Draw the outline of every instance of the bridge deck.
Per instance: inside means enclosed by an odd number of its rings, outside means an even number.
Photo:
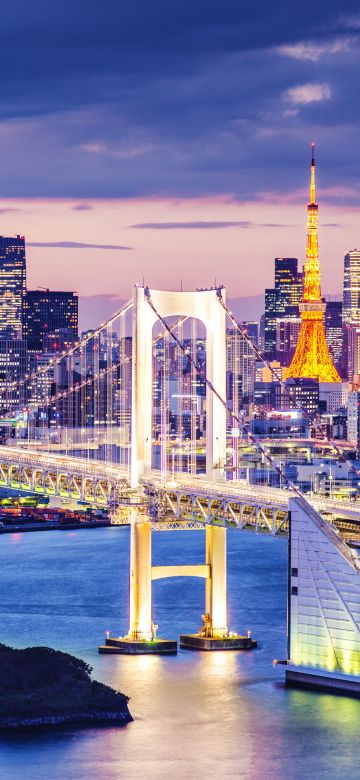
[[[144,483],[163,493],[178,494],[207,499],[219,500],[259,506],[265,509],[287,512],[289,497],[296,497],[294,492],[285,488],[277,488],[265,486],[251,486],[240,480],[236,481],[225,480],[210,482],[203,475],[191,475],[184,473],[175,473],[175,478],[164,483],[160,472],[153,469]],[[0,446],[0,467],[13,466],[34,471],[38,469],[56,474],[63,474],[84,480],[101,481],[129,488],[129,476],[127,467],[110,464],[102,461],[43,452],[17,447]],[[335,500],[307,495],[306,499],[317,511],[331,515],[341,519],[360,523],[360,502]],[[23,490],[31,489],[30,484],[21,486]],[[104,495],[102,502],[107,499]]]

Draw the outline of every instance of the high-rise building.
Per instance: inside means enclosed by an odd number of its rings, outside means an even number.
[[[256,346],[258,346],[259,340],[259,323],[256,321],[244,321],[239,323],[241,328],[246,331],[247,334],[252,343]]]
[[[227,363],[227,373],[228,397],[232,402],[236,401],[234,408],[238,409],[241,405],[244,399],[252,399],[254,389],[256,356],[251,346],[245,338],[236,330],[232,329],[228,329],[226,335]]]
[[[0,338],[18,339],[22,337],[23,309],[26,286],[26,268],[25,245],[25,238],[18,235],[14,237],[8,237],[0,236]]]
[[[26,373],[27,367],[27,358],[26,341],[23,339],[14,339],[0,338],[0,412],[16,410],[20,405],[28,403],[25,388],[21,381]]]
[[[276,311],[277,317],[282,318],[297,318],[299,315],[299,303],[301,302],[302,284],[302,274],[298,274],[298,262],[297,258],[279,257],[275,259],[275,271]]]
[[[312,145],[310,200],[307,207],[308,218],[307,223],[307,239],[306,260],[304,266],[304,281],[302,299],[300,306],[301,326],[295,354],[286,374],[286,378],[309,378],[324,382],[341,382],[340,377],[335,367],[328,349],[325,332],[324,319],[326,304],[321,296],[320,269],[318,246],[318,207],[316,203],[314,145]]]
[[[265,306],[264,329],[264,350],[265,356],[269,359],[274,359],[276,355],[276,330],[277,308],[276,292],[275,288],[267,288],[265,291]]]
[[[262,354],[265,352],[265,313],[263,313],[260,318],[259,329],[259,336],[258,345],[259,349]]]
[[[360,250],[354,249],[347,253],[344,258],[343,298],[343,320],[344,324],[353,324],[360,325]]]
[[[346,378],[350,381],[354,381],[358,382],[358,378],[360,375],[360,325],[352,324],[348,324],[344,326],[344,340],[346,344]]]
[[[325,331],[327,344],[335,366],[340,373],[342,372],[343,360],[343,332],[342,317],[343,305],[341,301],[327,301],[325,313]]]
[[[355,445],[358,451],[360,450],[360,390],[355,390],[349,393],[347,407],[347,439],[354,445]]]
[[[284,318],[297,319],[299,316],[299,304],[301,300],[302,288],[302,273],[298,273],[298,262],[297,258],[279,257],[275,259],[275,283],[274,288],[265,289],[264,341],[264,349],[265,355],[268,359],[272,360],[277,358],[276,338],[277,321]]]
[[[277,358],[282,366],[287,366],[291,361],[295,352],[296,346],[298,339],[300,329],[301,321],[299,317],[295,318],[291,317],[286,317],[277,319],[276,326],[276,344]]]
[[[68,339],[73,333],[73,341],[78,338],[78,296],[72,292],[56,291],[45,290],[28,290],[25,297],[24,316],[24,326],[23,333],[28,342],[28,350],[41,351],[44,346],[44,338],[49,334],[54,334],[54,343],[57,343],[56,334],[66,329]]]

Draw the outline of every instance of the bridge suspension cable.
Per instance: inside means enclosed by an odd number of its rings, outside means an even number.
[[[182,352],[192,364],[206,385],[217,398],[223,407],[231,416],[236,422],[247,437],[263,455],[280,476],[282,476],[291,489],[298,495],[302,497],[302,492],[288,477],[282,469],[263,446],[260,440],[250,432],[241,419],[233,410],[229,408],[227,401],[221,395],[214,386],[211,381],[207,378],[206,373],[192,355],[187,353],[183,345],[175,333],[158,311],[152,300],[149,288],[146,287],[144,292],[147,301],[157,318],[172,338],[177,344],[179,348]]]
[[[339,457],[358,478],[360,478],[360,472],[344,454],[340,448],[334,440],[327,436],[322,427],[317,421],[300,402],[293,393],[290,388],[279,376],[269,361],[264,356],[258,348],[249,337],[245,329],[238,323],[233,314],[226,305],[219,288],[217,292],[218,296],[218,300],[233,325],[251,348],[257,357],[269,370],[273,378],[278,381],[282,389],[297,409],[301,411],[306,419],[308,419],[316,432],[320,434],[322,440],[329,444],[336,452]]]
[[[75,342],[71,347],[52,358],[50,358],[46,365],[38,367],[34,372],[27,373],[21,380],[7,383],[6,387],[0,385],[0,400],[2,393],[11,390],[18,390],[20,386],[25,386],[31,381],[49,372],[55,365],[59,365],[63,360],[70,356],[74,355],[76,351],[84,347],[93,339],[100,335],[101,332],[129,310],[133,306],[133,301],[131,300],[126,303],[105,322],[101,324],[98,328],[85,335],[82,339]]]

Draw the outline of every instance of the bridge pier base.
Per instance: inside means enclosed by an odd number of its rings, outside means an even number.
[[[205,614],[203,616],[203,625],[197,634],[185,634],[180,636],[180,646],[184,648],[209,651],[218,650],[228,650],[251,649],[256,646],[256,641],[252,640],[251,635],[240,635],[229,631],[227,623],[227,571],[226,548],[226,527],[207,525],[206,530],[206,563],[209,573],[206,580]]]
[[[156,634],[157,629],[152,620],[152,576],[151,553],[151,523],[142,521],[136,514],[131,520],[130,561],[130,623],[128,635],[124,637],[107,637],[105,645],[99,647],[99,652],[104,653],[139,654],[175,654],[177,650],[177,641],[159,639]]]

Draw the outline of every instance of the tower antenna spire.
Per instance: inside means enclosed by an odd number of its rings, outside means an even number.
[[[310,194],[310,204],[315,204],[316,202],[316,198],[315,175],[315,145],[313,142],[311,145],[312,150],[311,165],[311,171]]]

